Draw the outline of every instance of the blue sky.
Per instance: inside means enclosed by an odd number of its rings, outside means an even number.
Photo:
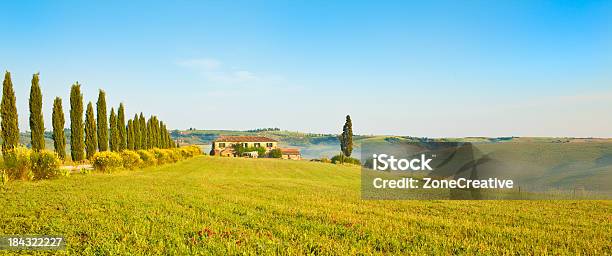
[[[78,81],[82,84],[86,101],[95,101],[99,87],[107,91],[109,104],[125,103],[128,113],[156,114],[172,128],[227,129],[245,129],[271,127],[308,132],[339,133],[346,114],[352,114],[355,132],[362,134],[391,134],[434,137],[491,136],[579,136],[612,137],[612,20],[612,2],[608,1],[183,1],[176,2],[133,1],[16,1],[4,4],[0,21],[0,69],[11,71],[18,99],[20,126],[27,130],[27,104],[31,75],[40,71],[48,130],[52,98],[62,96],[67,111],[70,84]]]

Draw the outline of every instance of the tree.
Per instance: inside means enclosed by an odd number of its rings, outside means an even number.
[[[346,121],[343,127],[343,131],[340,137],[341,150],[344,156],[349,157],[350,157],[352,152],[353,147],[352,136],[353,138],[352,125],[350,115],[346,115]]]
[[[45,148],[44,133],[44,125],[42,109],[42,96],[41,89],[39,85],[39,74],[37,73],[33,75],[31,83],[30,97],[29,102],[30,116],[29,120],[30,124],[31,136],[31,141],[32,149],[36,151],[42,150]]]
[[[107,107],[105,98],[105,93],[103,90],[99,90],[99,93],[97,103],[97,127],[98,143],[98,147],[99,151],[108,151],[108,145],[109,139],[108,134],[108,130]]]
[[[114,108],[111,108],[110,118],[109,122],[110,126],[110,143],[109,141],[110,149],[111,151],[116,152],[118,151],[119,137],[117,126],[117,117],[115,113]]]
[[[134,133],[133,120],[129,119],[127,125],[127,149],[130,150],[134,150]]]
[[[92,102],[88,102],[85,118],[85,135],[86,155],[87,159],[92,159],[92,158],[96,151],[98,146],[97,143],[97,130],[94,113]]]
[[[125,119],[125,111],[123,103],[120,103],[120,105],[118,109],[117,124],[118,136],[118,151],[122,151],[126,149],[127,143],[127,135]]]
[[[53,104],[52,122],[53,126],[53,135],[52,137],[54,141],[54,147],[55,151],[61,159],[65,159],[66,155],[65,146],[66,146],[66,142],[64,133],[65,121],[61,98],[56,97]]]
[[[12,82],[10,72],[6,71],[4,80],[3,85],[3,90],[2,99],[0,105],[0,115],[1,119],[0,123],[3,142],[2,143],[2,152],[6,160],[7,152],[18,146],[19,142],[19,137],[18,118],[16,106],[16,100]]]
[[[139,118],[139,124],[141,140],[141,149],[149,149],[149,139],[147,127],[143,113],[141,111]]]
[[[141,142],[142,138],[140,128],[140,124],[139,119],[137,114],[136,113],[133,120],[133,124],[134,142],[134,149],[137,150],[142,149]]]
[[[70,112],[71,126],[71,155],[73,161],[80,161],[84,159],[84,141],[83,112],[83,96],[80,90],[80,85],[77,81],[71,88],[70,102],[71,106]]]

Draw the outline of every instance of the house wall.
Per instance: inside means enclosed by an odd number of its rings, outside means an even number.
[[[255,145],[256,143],[260,143],[260,146],[266,148],[266,151],[269,151],[278,147],[278,142],[217,142],[213,142],[213,149],[216,149],[221,150],[225,148],[230,147],[235,144],[238,143],[246,143],[247,145],[247,147],[255,147]],[[266,147],[267,143],[272,143],[272,147]],[[225,147],[220,147],[222,146],[218,145],[222,143],[226,144],[225,145]]]

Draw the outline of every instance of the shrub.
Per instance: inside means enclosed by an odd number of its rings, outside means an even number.
[[[171,162],[170,156],[169,155],[167,151],[162,149],[156,148],[154,148],[150,150],[154,155],[156,159],[158,164],[163,164]]]
[[[166,149],[165,152],[166,150],[168,154],[170,159],[172,162],[176,162],[182,159],[183,159],[181,152],[179,150],[171,149]]]
[[[331,162],[335,164],[340,164],[344,163],[349,164],[353,164],[360,165],[360,160],[355,158],[345,156],[341,154],[333,157],[332,156]]]
[[[154,165],[158,162],[157,161],[154,154],[152,152],[145,150],[139,150],[135,152],[138,153],[142,161],[142,165],[147,166]]]
[[[5,161],[4,165],[8,172],[10,178],[13,179],[32,180],[34,176],[30,168],[31,164],[30,159],[31,150],[30,150],[22,146],[20,146],[6,152]]]
[[[58,156],[54,151],[43,150],[38,152],[31,152],[30,156],[31,164],[31,169],[35,179],[48,179],[57,176],[61,174],[60,169],[61,162]]]
[[[102,151],[104,152],[99,152],[95,153],[92,159],[94,168],[101,171],[106,172],[122,167],[123,163],[123,159],[119,153],[107,151]]]
[[[197,156],[202,154],[202,151],[200,147],[195,145],[188,145],[190,146],[185,146],[180,148],[181,152],[184,156],[186,158]]]
[[[120,153],[122,159],[123,165],[124,168],[129,169],[134,169],[140,166],[143,162],[140,156],[137,152],[129,150],[125,150]]]
[[[272,158],[280,158],[282,157],[282,153],[280,149],[278,148],[274,149],[272,149],[268,154],[269,157]]]

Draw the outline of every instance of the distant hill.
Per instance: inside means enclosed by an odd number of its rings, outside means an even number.
[[[301,149],[303,157],[311,159],[313,158],[330,157],[340,153],[340,146],[338,138],[338,134],[323,134],[307,133],[281,130],[277,128],[266,128],[246,131],[224,130],[175,130],[171,132],[173,139],[182,141],[181,143],[202,145],[206,151],[209,151],[211,142],[219,136],[224,135],[263,136],[275,139],[279,141],[282,147],[292,147]],[[612,139],[604,138],[557,138],[535,137],[500,137],[496,138],[478,137],[454,138],[426,138],[406,136],[386,135],[355,135],[354,138],[355,147],[352,155],[358,158],[360,154],[360,144],[364,142],[391,143],[405,141],[458,141],[478,143],[526,142],[574,143],[577,142],[595,142],[612,143]]]

